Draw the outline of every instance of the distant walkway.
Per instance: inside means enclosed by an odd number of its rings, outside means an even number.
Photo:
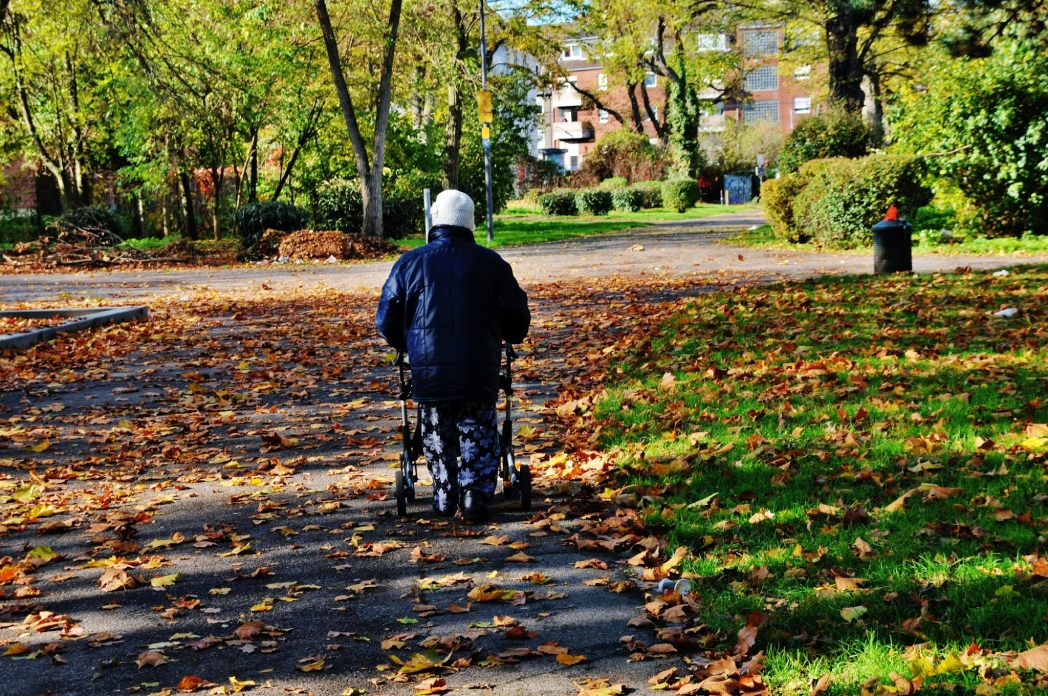
[[[872,272],[872,254],[841,254],[744,248],[718,243],[734,232],[765,223],[760,211],[743,211],[694,220],[666,222],[613,234],[500,249],[524,285],[570,279],[639,275],[693,276],[699,281],[729,274],[745,282],[766,282],[781,279]],[[116,302],[147,301],[150,297],[187,295],[204,288],[227,292],[265,285],[276,292],[319,285],[338,290],[376,290],[389,274],[390,261],[352,264],[317,264],[221,268],[24,275],[0,275],[0,305],[9,307],[19,302],[38,302],[68,296],[72,305],[82,298],[106,298]],[[915,270],[922,273],[951,271],[962,266],[985,269],[1025,263],[1048,262],[1048,256],[1024,257],[994,256],[947,256],[930,255],[914,257]]]

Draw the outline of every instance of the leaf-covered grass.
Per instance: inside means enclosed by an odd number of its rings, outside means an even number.
[[[1037,235],[1027,234],[1018,238],[987,238],[970,236],[945,239],[938,232],[928,231],[923,234],[915,233],[913,237],[913,254],[918,255],[934,254],[947,255],[1008,255],[1023,256],[1048,254],[1048,235]],[[812,252],[817,252],[821,250],[814,242],[790,243],[777,238],[768,224],[753,230],[743,230],[725,239],[724,243],[741,246]],[[872,247],[860,249],[844,250],[834,249],[834,253],[872,254]]]
[[[632,347],[595,409],[604,448],[622,448],[622,463],[638,494],[649,496],[647,523],[667,527],[670,543],[688,545],[693,555],[685,567],[695,580],[704,612],[698,619],[731,643],[751,612],[767,614],[757,644],[768,652],[767,678],[775,693],[809,693],[809,679],[832,673],[831,693],[854,693],[872,676],[889,685],[892,671],[915,678],[974,645],[995,653],[1048,642],[1048,564],[1043,561],[1048,495],[1048,422],[1048,266],[1030,266],[996,279],[990,273],[829,279],[739,290],[729,296],[710,294],[686,303]],[[979,660],[968,656],[964,666],[926,677],[929,682],[952,682],[968,693],[983,681],[975,672]],[[1020,308],[1013,318],[993,316],[1002,307]]]
[[[614,211],[604,216],[586,216],[552,217],[543,215],[540,209],[520,204],[509,208],[494,219],[494,242],[489,244],[486,239],[486,228],[483,223],[478,226],[474,237],[480,243],[491,248],[557,241],[624,231],[631,229],[649,226],[658,222],[697,219],[730,212],[738,212],[757,209],[752,206],[729,206],[701,204],[682,213],[666,209],[641,210],[633,213]],[[425,242],[420,236],[396,241],[397,243],[409,247],[419,246]]]

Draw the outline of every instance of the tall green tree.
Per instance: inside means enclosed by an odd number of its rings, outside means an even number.
[[[387,129],[389,121],[395,55],[403,5],[402,0],[391,0],[387,20],[381,26],[361,27],[362,31],[352,33],[355,39],[370,34],[373,40],[363,51],[378,49],[373,52],[381,56],[381,64],[374,70],[368,72],[358,71],[355,77],[364,84],[364,99],[374,118],[373,144],[370,153],[366,144],[353,96],[347,84],[339,41],[334,29],[325,0],[315,0],[316,16],[322,33],[331,75],[352,146],[363,199],[363,234],[384,239],[382,211],[382,182]],[[365,59],[363,67],[373,62]],[[361,46],[354,46],[360,54]],[[355,68],[361,64],[350,62]]]
[[[0,100],[18,131],[7,134],[31,161],[38,162],[52,176],[58,187],[64,209],[91,203],[92,173],[105,158],[108,147],[108,115],[110,106],[101,97],[101,89],[108,77],[108,38],[94,19],[94,9],[88,0],[76,0],[55,4],[32,0],[16,0],[0,8],[0,56],[7,66],[0,73]]]

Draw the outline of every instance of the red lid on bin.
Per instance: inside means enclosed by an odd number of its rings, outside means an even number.
[[[899,211],[893,203],[888,209],[884,218],[885,221],[898,221],[899,217]]]

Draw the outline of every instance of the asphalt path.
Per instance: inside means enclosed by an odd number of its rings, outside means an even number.
[[[610,276],[693,277],[700,286],[704,280],[728,273],[746,282],[769,282],[782,279],[872,272],[872,254],[763,250],[731,246],[722,241],[739,230],[765,223],[760,212],[741,212],[688,221],[669,222],[616,234],[500,249],[499,253],[512,264],[522,285],[572,279],[592,279],[597,282]],[[372,290],[379,287],[389,273],[390,262],[340,264],[269,264],[216,269],[174,269],[158,271],[120,271],[85,273],[0,275],[0,307],[8,309],[23,303],[71,303],[78,300],[104,298],[125,303],[145,301],[152,297],[188,295],[201,290],[234,291],[265,285],[276,293],[319,286],[334,290]],[[970,256],[923,255],[914,257],[914,270],[919,273],[943,272],[966,266],[975,269],[996,268],[1022,262],[1046,262],[1048,257]]]
[[[26,629],[22,613],[0,618],[0,655],[12,644],[62,643],[61,660],[0,658],[4,693],[12,696],[162,693],[190,674],[228,687],[232,678],[255,681],[258,693],[411,694],[412,683],[389,682],[391,654],[407,659],[427,637],[476,632],[471,665],[445,677],[461,693],[574,694],[578,680],[605,676],[646,694],[648,678],[679,659],[630,662],[619,638],[639,633],[626,622],[643,611],[645,585],[619,595],[592,581],[630,579],[624,556],[602,555],[608,569],[574,567],[593,556],[564,543],[578,528],[577,516],[569,513],[554,532],[500,502],[490,525],[479,528],[425,519],[427,488],[412,520],[397,520],[388,486],[396,415],[390,370],[380,362],[384,347],[364,333],[353,345],[321,346],[303,369],[306,377],[342,360],[344,377],[313,380],[296,395],[251,396],[235,407],[235,428],[195,417],[194,394],[220,394],[238,372],[239,353],[260,342],[276,352],[294,346],[296,324],[310,308],[293,297],[333,293],[346,305],[338,319],[367,327],[375,295],[390,267],[389,262],[131,272],[0,276],[1,308],[98,302],[164,304],[155,331],[185,331],[137,350],[63,371],[62,365],[0,388],[0,430],[28,414],[55,429],[52,448],[39,454],[0,440],[0,479],[26,481],[29,469],[95,464],[104,476],[47,484],[75,500],[107,490],[126,492],[124,510],[152,515],[134,539],[142,547],[183,534],[188,541],[156,550],[171,564],[143,575],[179,573],[173,586],[101,594],[96,583],[103,570],[83,568],[86,560],[99,557],[86,526],[106,516],[102,508],[77,511],[70,531],[43,537],[12,531],[0,537],[0,556],[17,559],[42,542],[62,556],[34,573],[37,608],[72,617],[86,637],[72,641]],[[602,281],[632,279],[654,301],[662,298],[660,279],[695,278],[678,293],[701,292],[729,284],[869,271],[873,261],[865,255],[757,251],[719,243],[730,232],[763,222],[747,213],[672,224],[615,235],[501,250],[526,289],[592,285],[591,306],[545,301],[536,308],[532,353],[536,370],[516,382],[524,398],[517,422],[549,430],[552,418],[544,404],[567,374],[562,354],[579,312],[603,313],[608,324],[629,307],[601,295]],[[304,452],[292,447],[271,454],[294,473],[262,475],[263,485],[236,477],[240,460],[247,471],[264,459],[259,438],[243,434],[273,430],[308,442],[314,433],[335,433]],[[587,660],[567,667],[547,655],[495,666],[484,662],[488,655],[554,640]],[[126,477],[105,461],[136,456],[134,439],[121,451],[121,438],[144,424],[169,433],[139,454],[155,464]],[[917,257],[918,272],[997,267],[1016,263],[1009,257]],[[228,296],[235,305],[189,327],[172,319],[176,303]],[[468,590],[486,582],[529,593],[523,604],[473,602],[468,613],[454,613],[450,605],[469,606]],[[162,448],[196,433],[205,460],[191,464]],[[266,640],[236,641],[233,631],[253,618],[277,629]],[[526,641],[509,640],[495,618],[509,616],[539,635]],[[567,501],[544,488],[535,508],[555,518]],[[470,583],[420,590],[421,578],[469,575]],[[404,547],[376,556],[357,555],[361,545],[394,540]],[[367,450],[345,448],[346,431],[383,442]],[[134,659],[151,648],[167,656],[167,664],[139,668]],[[251,551],[231,556],[230,534],[250,535]],[[225,530],[216,546],[191,542],[208,531]],[[381,641],[406,634],[406,649],[382,650]],[[226,639],[202,651],[189,644],[209,635]],[[538,586],[522,578],[533,571],[548,575],[552,584]],[[508,563],[515,541],[533,561]],[[487,534],[508,537],[501,547],[478,544]],[[439,562],[410,562],[415,546]],[[90,637],[109,632],[119,639],[91,646]],[[324,668],[307,672],[295,668],[320,659]],[[433,605],[437,613],[420,617],[418,604]],[[255,306],[245,299],[258,295],[276,299]],[[0,604],[14,605],[12,584]],[[373,579],[374,588],[348,590]],[[255,610],[268,597],[272,609]]]

